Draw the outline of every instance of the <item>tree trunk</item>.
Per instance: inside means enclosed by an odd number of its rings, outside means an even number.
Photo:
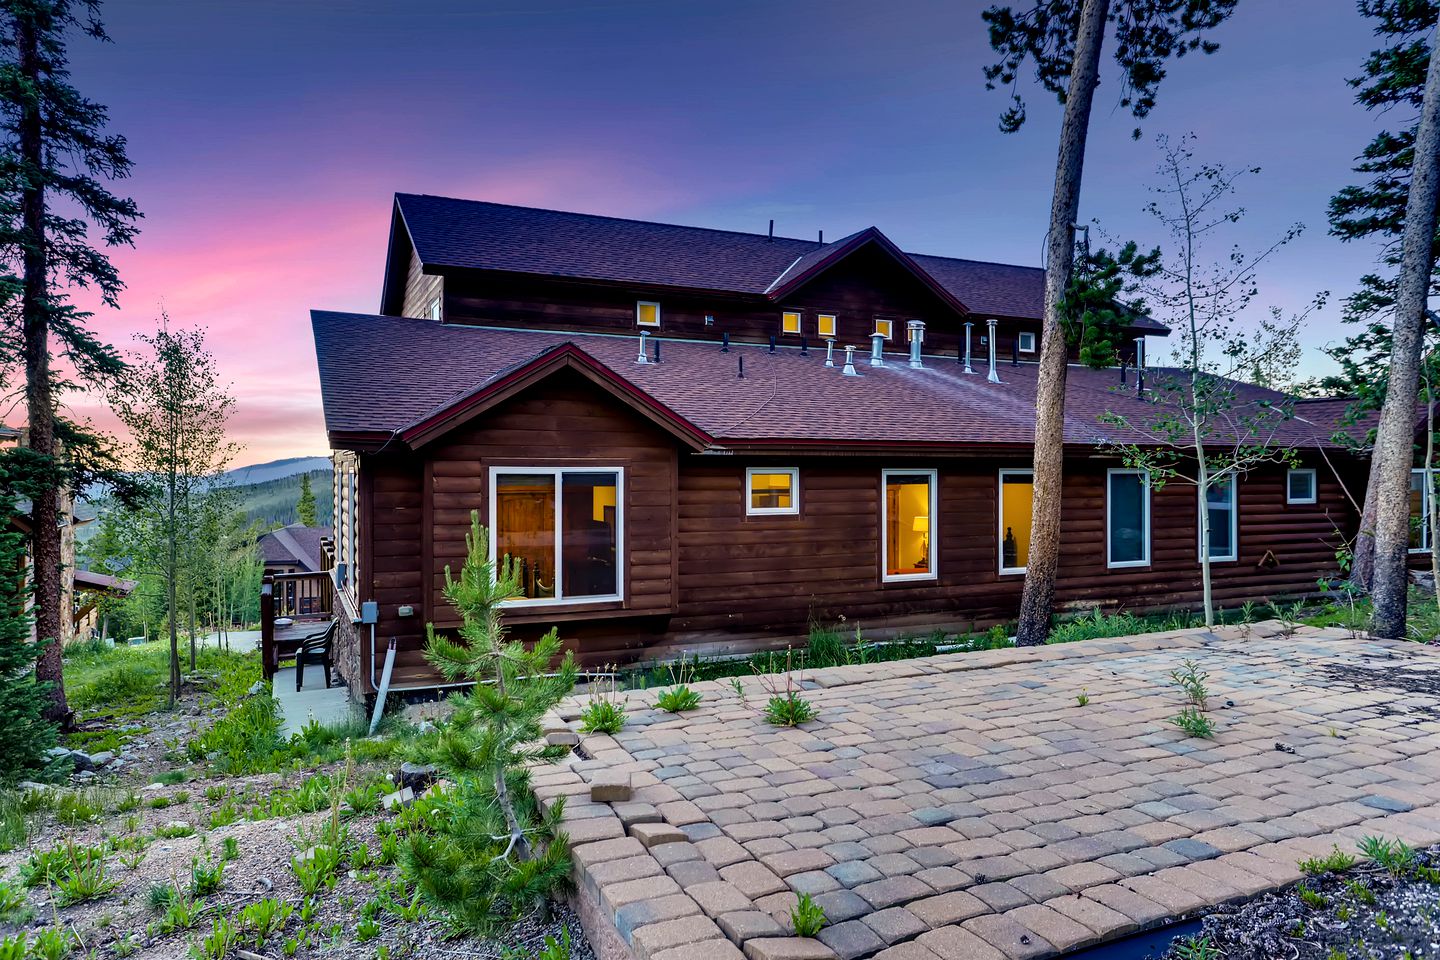
[[[1415,409],[1425,316],[1435,234],[1437,189],[1440,184],[1440,24],[1431,34],[1431,54],[1423,103],[1416,138],[1411,180],[1407,202],[1401,266],[1397,291],[1389,383],[1378,430],[1375,458],[1378,471],[1372,633],[1383,639],[1401,639],[1406,632],[1407,562],[1409,535],[1409,477],[1414,458]]]
[[[1064,413],[1068,352],[1060,308],[1072,274],[1075,224],[1077,219],[1088,126],[1098,71],[1109,0],[1085,0],[1081,15],[1061,131],[1047,245],[1041,352],[1037,380],[1031,539],[1017,631],[1017,645],[1042,645],[1048,636],[1059,556],[1063,469]]]
[[[1379,474],[1377,467],[1377,451],[1372,448],[1366,490],[1357,534],[1353,544],[1350,579],[1351,584],[1363,594],[1369,594],[1373,586],[1375,555],[1375,531],[1377,494],[1376,485]]]
[[[190,669],[193,673],[197,667],[197,620],[193,581],[190,587],[188,602],[189,614]]]
[[[21,162],[29,173],[21,192],[21,214],[24,227],[22,313],[29,447],[55,465],[56,448],[49,346],[49,281],[46,242],[46,199],[41,174],[45,164],[42,119],[37,96],[30,96],[19,105],[19,147]],[[50,684],[45,719],[65,726],[71,719],[63,683],[61,584],[62,568],[58,473],[51,473],[54,478],[32,502],[32,566],[34,586],[34,626],[36,639],[44,645],[36,666],[37,680]],[[41,69],[36,26],[30,14],[16,16],[16,42],[21,75],[31,84],[38,83]]]
[[[1433,386],[1426,378],[1427,421],[1425,465],[1424,477],[1426,493],[1422,501],[1427,505],[1425,521],[1428,525],[1431,563],[1432,589],[1440,608],[1440,549],[1436,549],[1440,541],[1440,504],[1437,504],[1436,489],[1434,481],[1435,425],[1436,404]]]
[[[169,625],[170,655],[170,707],[174,707],[180,695],[181,683],[178,632],[178,605],[177,590],[178,568],[178,533],[176,529],[175,482],[173,475],[169,482],[167,511],[168,511],[167,551],[168,567],[166,579],[167,585],[167,617]]]

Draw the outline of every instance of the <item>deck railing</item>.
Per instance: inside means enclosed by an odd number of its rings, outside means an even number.
[[[261,651],[264,673],[267,678],[272,677],[277,668],[281,656],[287,654],[293,657],[294,649],[282,650],[277,642],[276,618],[322,621],[332,617],[334,608],[333,583],[330,572],[275,574],[263,577],[260,594]],[[294,635],[294,630],[281,631]]]

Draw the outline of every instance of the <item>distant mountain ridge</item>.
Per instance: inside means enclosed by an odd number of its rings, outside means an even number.
[[[310,456],[281,459],[263,463],[233,468],[225,472],[224,477],[231,485],[240,486],[256,484],[317,471],[329,473],[333,470],[329,456]]]

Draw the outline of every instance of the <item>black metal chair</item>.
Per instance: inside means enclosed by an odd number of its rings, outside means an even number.
[[[330,689],[333,652],[333,643],[337,622],[332,620],[327,629],[322,632],[302,638],[295,655],[296,673],[296,691],[300,692],[303,687],[304,670],[307,662],[323,665],[326,689]]]

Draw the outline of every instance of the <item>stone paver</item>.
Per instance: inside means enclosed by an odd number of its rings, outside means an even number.
[[[583,736],[581,762],[535,771],[535,790],[545,810],[564,797],[580,895],[598,903],[640,960],[752,960],[1029,960],[1080,948],[1298,880],[1297,861],[1374,833],[1426,845],[1440,838],[1440,698],[1419,688],[1405,695],[1406,717],[1392,715],[1395,676],[1440,668],[1440,651],[1420,645],[1353,639],[1336,630],[1285,630],[1272,623],[1111,639],[1030,650],[1004,649],[893,663],[828,668],[802,677],[820,718],[795,730],[770,727],[759,715],[759,681],[745,680],[746,700],[720,681],[701,682],[702,707],[678,716],[640,709],[616,736]],[[1182,706],[1169,676],[1187,658],[1208,670],[1215,738],[1188,739],[1167,720]],[[790,912],[800,894],[811,895],[828,919],[818,939],[791,937]],[[1376,685],[1354,682],[1367,670],[1377,673]],[[1081,688],[1092,698],[1084,709],[1073,700]]]

